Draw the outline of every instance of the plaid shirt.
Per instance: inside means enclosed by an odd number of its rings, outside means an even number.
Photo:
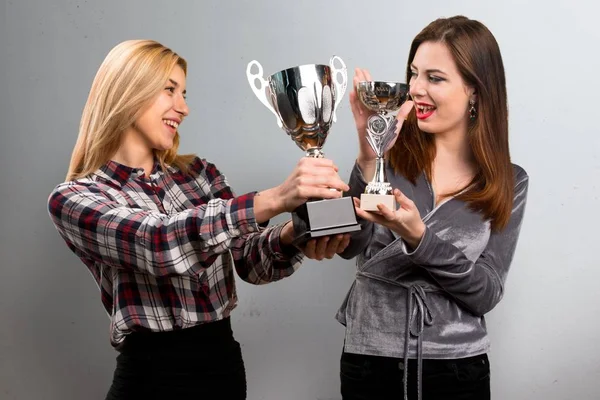
[[[236,197],[225,178],[214,165],[196,157],[187,175],[171,167],[166,175],[157,164],[148,178],[143,170],[131,168],[111,161],[86,178],[60,184],[52,192],[48,201],[50,215],[58,231],[69,247],[88,267],[99,287],[103,304],[111,319],[111,343],[115,347],[124,340],[126,334],[135,330],[166,331],[226,318],[237,303],[233,267],[242,279],[253,284],[261,284],[281,279],[292,274],[302,262],[302,253],[280,247],[279,238],[282,225],[266,228],[255,223],[253,207],[254,192]]]

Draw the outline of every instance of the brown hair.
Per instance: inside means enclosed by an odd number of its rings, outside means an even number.
[[[72,155],[66,179],[68,181],[80,178],[93,172],[110,160],[120,145],[122,134],[152,102],[163,87],[174,67],[179,65],[187,75],[187,63],[184,59],[168,48],[157,42],[149,40],[128,40],[117,45],[108,54],[99,68],[95,77],[83,111],[79,129],[79,134]],[[179,136],[177,132],[172,149],[154,152],[164,170],[166,164],[173,165],[185,172],[194,155],[178,155]]]
[[[514,175],[510,157],[508,139],[508,111],[504,67],[499,47],[492,33],[480,22],[461,16],[456,16],[451,18],[435,20],[422,30],[414,39],[411,45],[407,64],[406,77],[408,83],[411,76],[411,64],[420,45],[425,42],[437,42],[445,44],[451,53],[465,84],[475,89],[477,100],[477,118],[469,122],[468,135],[470,144],[478,169],[467,190],[461,193],[451,193],[467,203],[470,208],[482,213],[485,218],[491,220],[492,229],[499,230],[505,227],[511,214],[514,193]],[[389,158],[393,169],[414,183],[419,174],[424,171],[431,182],[432,166],[436,151],[433,135],[422,131],[418,127],[414,110],[404,125],[398,141],[390,151]]]

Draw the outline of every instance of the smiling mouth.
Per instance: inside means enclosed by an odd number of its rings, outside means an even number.
[[[167,125],[173,127],[175,129],[177,129],[179,125],[178,121],[177,123],[176,121],[163,119],[163,122]]]
[[[416,110],[417,118],[422,120],[427,118],[431,116],[437,108],[433,106],[417,105]]]

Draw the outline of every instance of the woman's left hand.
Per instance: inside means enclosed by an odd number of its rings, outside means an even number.
[[[338,234],[333,236],[326,236],[309,240],[301,249],[305,256],[310,259],[321,260],[325,258],[329,259],[333,258],[336,254],[342,253],[346,248],[350,241],[350,234]]]
[[[360,209],[360,201],[357,197],[353,199],[357,215],[361,218],[379,224],[388,228],[399,235],[412,249],[416,249],[420,242],[425,232],[425,225],[422,220],[418,209],[412,200],[407,197],[398,189],[392,191],[399,208],[395,210],[391,210],[382,204],[377,205],[379,212],[370,212]]]
[[[342,253],[350,243],[350,234],[346,233],[347,234],[339,234],[331,236],[325,236],[309,240],[301,246],[297,247],[307,258],[316,260],[331,259],[337,254]],[[291,245],[295,237],[292,221],[288,221],[281,231],[280,238],[281,243],[288,246]]]

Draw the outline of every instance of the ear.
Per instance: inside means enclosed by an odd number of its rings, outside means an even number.
[[[471,87],[467,87],[467,94],[469,98],[469,101],[473,100],[476,103],[478,100],[477,96],[477,92],[475,88]]]

